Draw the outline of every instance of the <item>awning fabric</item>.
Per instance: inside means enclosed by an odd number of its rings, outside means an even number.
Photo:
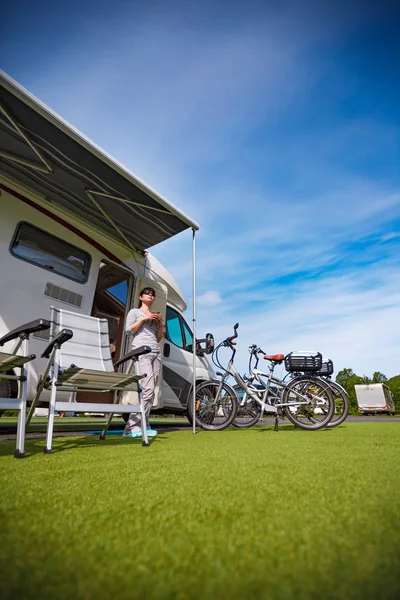
[[[56,206],[62,207],[86,220],[90,219],[92,224],[132,250],[145,250],[188,228],[199,229],[198,225],[103,151],[2,71],[0,71],[0,170],[11,178],[24,184],[39,193]]]

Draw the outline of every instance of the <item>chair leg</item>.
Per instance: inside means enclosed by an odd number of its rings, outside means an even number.
[[[25,456],[24,446],[25,436],[26,400],[24,403],[23,401],[18,415],[17,434],[17,438],[16,449],[14,455],[15,458],[24,458]]]
[[[40,386],[38,389],[34,399],[33,400],[30,406],[26,420],[25,426],[28,427],[29,425],[35,410],[38,399],[42,391],[44,386]]]
[[[111,423],[113,417],[113,413],[110,413],[107,418],[105,426],[102,432],[99,437],[100,440],[104,440],[107,432]],[[118,401],[120,396],[122,392],[118,391],[115,391],[114,394],[113,403],[118,405]]]
[[[49,406],[49,411],[47,432],[46,439],[46,446],[44,450],[44,454],[50,454],[52,451],[52,440],[54,424],[55,409],[56,401],[56,396],[57,390],[54,381],[51,390],[51,396]]]
[[[37,388],[35,396],[30,407],[26,421],[26,427],[28,426],[34,413],[35,408],[41,394],[47,381],[50,370],[52,364],[51,359],[48,364],[43,375],[40,380]]]
[[[18,416],[17,431],[17,436],[16,449],[14,455],[15,458],[25,458],[25,451],[24,447],[25,439],[26,420],[27,402],[27,386],[28,372],[25,365],[21,370],[22,379],[21,384],[21,397],[20,408]],[[28,348],[26,339],[25,343],[26,343],[25,349],[26,355]]]
[[[141,393],[140,394],[141,418],[142,438],[142,446],[148,446],[150,445],[148,440],[147,429],[147,424],[146,413]]]
[[[46,446],[44,450],[45,455],[46,454],[50,454],[52,451],[52,440],[54,424],[55,408],[54,403],[50,401],[49,410],[48,423],[46,439]]]
[[[107,432],[111,423],[113,416],[113,415],[114,414],[110,413],[107,418],[105,426],[102,432],[99,437],[100,440],[104,440]]]
[[[30,406],[26,420],[25,426],[28,427],[32,418],[34,411],[36,407],[36,403],[34,400]]]
[[[150,446],[148,439],[147,430],[147,423],[145,407],[144,405],[141,386],[139,381],[138,386],[138,397],[140,406],[141,418],[142,440],[142,446]],[[136,375],[140,375],[139,360],[134,361]]]
[[[49,405],[48,428],[47,427],[46,446],[43,453],[50,454],[52,451],[52,440],[54,424],[54,420],[56,405],[56,399],[57,391],[56,384],[58,376],[59,370],[60,349],[58,347],[54,352],[54,364],[51,356],[48,363],[53,364],[53,370],[51,382],[51,393]]]

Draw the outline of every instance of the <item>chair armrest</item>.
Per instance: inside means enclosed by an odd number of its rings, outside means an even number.
[[[29,338],[29,335],[35,332],[45,330],[50,328],[50,321],[43,319],[37,319],[37,320],[27,323],[18,327],[11,331],[0,339],[0,346],[2,346],[6,343],[18,337],[23,339]]]
[[[62,344],[69,340],[73,337],[73,332],[69,329],[62,329],[54,339],[50,343],[40,357],[44,358],[48,358],[55,347],[60,348]]]
[[[129,360],[137,360],[139,356],[146,354],[151,352],[151,348],[148,346],[142,346],[136,349],[135,349],[114,363],[114,366],[117,367]]]

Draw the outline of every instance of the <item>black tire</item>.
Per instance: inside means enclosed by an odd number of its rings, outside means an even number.
[[[350,408],[348,395],[345,389],[341,386],[335,382],[328,381],[328,385],[330,386],[335,404],[334,414],[331,420],[327,425],[327,427],[334,427],[339,425],[345,421],[349,413],[349,408]]]
[[[344,388],[335,382],[329,381],[325,381],[329,386],[332,393],[335,405],[333,416],[329,423],[325,427],[334,427],[339,425],[344,422],[348,415],[349,411],[349,402],[348,395]],[[309,418],[313,419],[312,417]]]
[[[193,394],[191,389],[190,392],[188,396],[187,408],[186,409],[185,415],[189,422],[192,427],[193,425]],[[197,386],[200,386],[203,382],[203,381],[197,383]]]
[[[205,430],[215,431],[224,429],[231,425],[235,418],[237,410],[237,397],[235,391],[228,384],[217,381],[206,381],[196,387],[196,404],[195,413],[196,425]],[[193,419],[193,405],[190,401],[187,408],[191,419]]]
[[[332,418],[335,409],[335,405],[332,393],[327,383],[319,378],[306,376],[301,376],[292,380],[285,389],[282,395],[282,403],[292,405],[283,407],[285,415],[295,425],[300,428],[307,430],[316,430],[326,426]],[[299,405],[299,401],[304,403]]]
[[[189,411],[188,407],[185,414],[185,415],[189,422],[192,427],[193,425],[192,411]],[[190,403],[190,400],[189,401]]]
[[[261,417],[261,413],[262,409],[261,405],[254,400],[245,393],[243,399],[238,401],[238,406],[236,416],[233,422],[233,426],[239,428],[249,428],[257,424]]]
[[[0,382],[0,397],[3,398],[11,398],[12,394],[12,389],[10,380],[5,379],[1,379]],[[5,411],[1,410],[0,411],[0,417],[2,416]]]

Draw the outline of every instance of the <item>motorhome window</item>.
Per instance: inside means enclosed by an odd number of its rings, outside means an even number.
[[[91,256],[86,252],[28,223],[23,222],[18,225],[10,247],[11,254],[17,258],[24,260],[30,263],[80,283],[85,283],[88,278],[91,260]]]
[[[176,311],[171,308],[167,306],[166,317],[166,336],[169,341],[180,348],[184,348],[185,347],[182,331],[180,317]]]
[[[182,319],[182,323],[184,332],[185,342],[185,349],[190,352],[193,352],[193,335],[189,327],[183,318]]]

